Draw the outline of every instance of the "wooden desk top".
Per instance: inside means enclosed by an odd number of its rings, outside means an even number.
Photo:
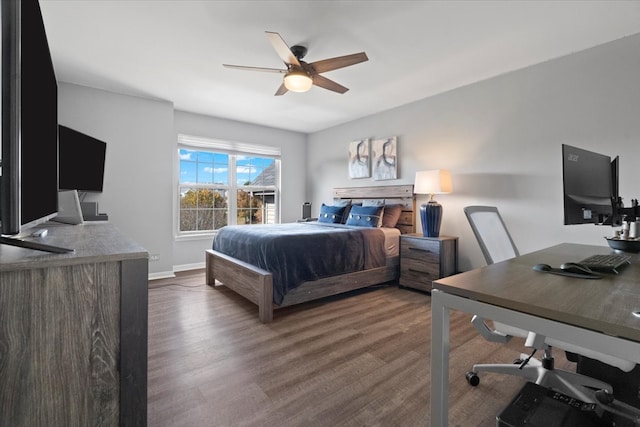
[[[605,246],[595,246],[572,244],[561,244],[552,247],[488,266],[433,281],[433,288],[455,295],[464,297],[548,319],[640,342],[640,319],[632,315],[633,311],[640,310],[640,254],[631,254],[631,264],[623,268],[619,274],[605,274],[603,278],[598,280],[573,278],[534,271],[531,267],[540,262],[558,268],[562,263],[578,261],[594,254],[609,254],[612,250]]]

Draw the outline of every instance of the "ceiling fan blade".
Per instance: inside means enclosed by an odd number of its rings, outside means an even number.
[[[279,56],[285,64],[290,65],[294,65],[300,67],[300,63],[293,53],[289,47],[282,38],[279,33],[266,31],[267,36]]]
[[[343,94],[349,90],[349,89],[323,76],[318,75],[314,75],[312,78],[314,85],[336,92]]]
[[[280,96],[283,95],[288,92],[288,90],[284,84],[283,82],[281,85],[274,95],[276,96]]]
[[[272,72],[275,73],[286,73],[288,70],[277,69],[273,68],[256,67],[248,66],[243,66],[237,65],[223,64],[223,67],[227,68],[244,70],[253,71]]]
[[[317,73],[321,73],[345,67],[359,63],[369,60],[365,52],[361,52],[359,53],[353,54],[317,61],[309,64],[314,68]]]

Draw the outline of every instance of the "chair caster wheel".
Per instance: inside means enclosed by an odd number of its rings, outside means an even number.
[[[606,405],[610,404],[615,400],[614,396],[605,390],[597,390],[595,393],[596,401],[597,399],[599,403]]]
[[[470,385],[475,387],[475,386],[479,385],[480,381],[479,377],[478,376],[475,372],[467,372],[465,376],[465,377],[467,381]]]

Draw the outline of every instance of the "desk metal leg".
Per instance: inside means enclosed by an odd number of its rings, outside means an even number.
[[[432,323],[431,350],[431,427],[446,427],[448,423],[448,404],[449,382],[449,364],[450,318],[449,308],[445,307],[444,303],[441,299],[442,293],[434,289],[431,294]]]
[[[431,427],[446,427],[448,423],[450,328],[450,311],[454,310],[476,315],[526,330],[535,331],[540,334],[563,342],[590,349],[624,359],[640,363],[640,340],[629,340],[591,330],[578,327],[558,321],[547,319],[500,307],[433,289],[431,293],[432,320],[431,365]]]

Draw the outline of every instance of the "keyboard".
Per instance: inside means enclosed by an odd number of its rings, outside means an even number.
[[[618,269],[630,264],[630,256],[619,254],[610,254],[604,255],[596,254],[579,261],[579,264],[586,266],[595,271],[618,273]]]

